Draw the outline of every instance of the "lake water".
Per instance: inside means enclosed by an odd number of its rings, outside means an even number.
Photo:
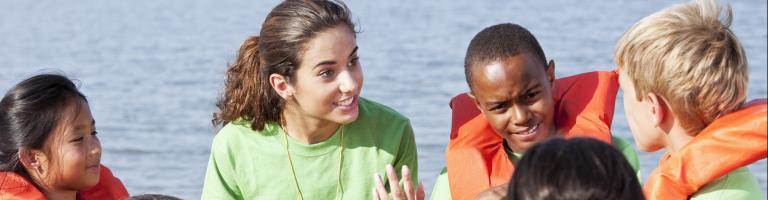
[[[215,101],[223,85],[226,64],[233,61],[237,48],[246,37],[257,34],[267,13],[279,1],[218,0],[214,1],[154,0],[108,1],[46,1],[2,0],[0,4],[0,90],[4,93],[14,84],[44,69],[57,69],[80,81],[82,91],[89,97],[94,116],[97,121],[104,152],[102,159],[125,184],[131,194],[156,193],[168,194],[190,199],[199,199],[211,141],[214,135],[211,119]],[[528,1],[452,1],[444,0],[422,1],[391,0],[387,1],[347,1],[361,29],[358,40],[365,75],[364,96],[392,107],[411,119],[416,135],[420,164],[419,173],[429,193],[439,170],[444,166],[444,149],[448,139],[450,120],[449,98],[467,89],[463,73],[463,59],[468,43],[477,32],[490,25],[506,22],[518,23],[526,27],[538,38],[548,58],[557,61],[557,76],[566,76],[588,71],[613,69],[613,50],[620,35],[640,18],[678,1],[578,1],[556,0]],[[735,16],[732,28],[744,45],[750,66],[749,98],[767,98],[766,0],[740,0],[732,2]],[[615,134],[631,140],[619,100],[613,126]],[[661,152],[640,154],[643,175],[647,175],[656,165]],[[749,166],[759,181],[762,192],[766,193],[766,159]]]

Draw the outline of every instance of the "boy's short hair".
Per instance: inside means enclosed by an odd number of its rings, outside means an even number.
[[[545,54],[535,37],[526,29],[519,25],[511,23],[503,23],[492,26],[486,28],[474,36],[470,43],[465,56],[465,73],[466,79],[471,91],[472,87],[471,76],[473,66],[477,66],[489,64],[498,61],[515,56],[522,53],[531,53],[541,60],[543,67],[547,67]]]
[[[664,98],[669,104],[672,110],[681,121],[681,125],[690,133],[697,133],[720,116],[738,109],[745,102],[748,79],[747,61],[742,46],[733,32],[729,29],[732,19],[732,10],[728,4],[723,20],[718,19],[723,8],[713,0],[697,0],[686,4],[676,5],[655,13],[640,20],[620,38],[614,59],[619,69],[624,71],[635,86],[637,100],[641,101],[649,93],[654,93]]]

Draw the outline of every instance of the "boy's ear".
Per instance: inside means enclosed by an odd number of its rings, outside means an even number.
[[[479,110],[482,112],[484,112],[484,109],[481,108],[480,105],[479,101],[477,99],[471,91],[466,93],[468,94],[467,95],[472,99],[475,104],[475,105],[478,109]]]
[[[547,67],[546,72],[547,77],[549,82],[550,82],[550,85],[552,85],[554,84],[555,76],[555,62],[552,60],[550,60]]]
[[[269,81],[271,86],[276,92],[276,93],[284,99],[288,99],[292,98],[293,94],[293,88],[288,84],[288,80],[283,76],[278,74],[271,74],[269,77]]]
[[[657,95],[653,93],[648,93],[647,98],[651,107],[651,113],[652,121],[656,127],[662,126],[669,116],[669,110],[670,110],[667,103],[664,99]]]

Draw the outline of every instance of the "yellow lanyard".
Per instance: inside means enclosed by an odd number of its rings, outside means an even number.
[[[339,158],[340,156],[339,162],[338,175],[336,191],[335,198],[333,199],[340,199],[339,195],[341,190],[341,173],[343,157],[343,152],[344,148],[343,144],[344,136],[344,125],[341,125],[341,136],[340,145]],[[288,146],[287,131],[284,135],[285,148],[287,153],[291,171],[294,180],[295,186],[296,191],[298,195],[297,198],[299,200],[303,200],[303,195],[300,189],[295,171],[292,161],[291,155]]]

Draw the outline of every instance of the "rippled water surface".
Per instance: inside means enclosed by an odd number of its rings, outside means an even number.
[[[216,98],[222,88],[226,64],[232,61],[241,42],[248,36],[257,34],[267,13],[278,1],[217,0],[213,1],[153,0],[109,1],[40,1],[0,0],[0,90],[6,91],[14,84],[44,69],[55,68],[80,81],[82,91],[90,98],[91,108],[97,121],[104,152],[102,160],[122,179],[132,194],[163,193],[190,199],[199,199],[211,141],[214,133],[210,120]],[[520,23],[537,36],[547,56],[557,62],[557,76],[565,76],[596,70],[613,69],[613,51],[619,36],[637,20],[675,2],[657,0],[641,1],[577,1],[555,0],[529,1],[453,1],[443,0],[421,1],[348,1],[361,30],[358,39],[365,75],[364,96],[392,107],[411,119],[417,138],[421,178],[429,192],[439,171],[444,164],[444,152],[450,125],[450,111],[447,105],[453,95],[467,90],[463,72],[463,58],[470,39],[480,30],[491,25],[504,22]],[[750,65],[749,98],[766,98],[766,42],[766,0],[740,0],[733,2],[735,18],[732,28],[744,45]],[[613,126],[616,134],[631,140],[620,100]],[[640,153],[643,174],[647,175],[654,168],[661,153]],[[750,166],[765,194],[766,188],[766,159]]]

